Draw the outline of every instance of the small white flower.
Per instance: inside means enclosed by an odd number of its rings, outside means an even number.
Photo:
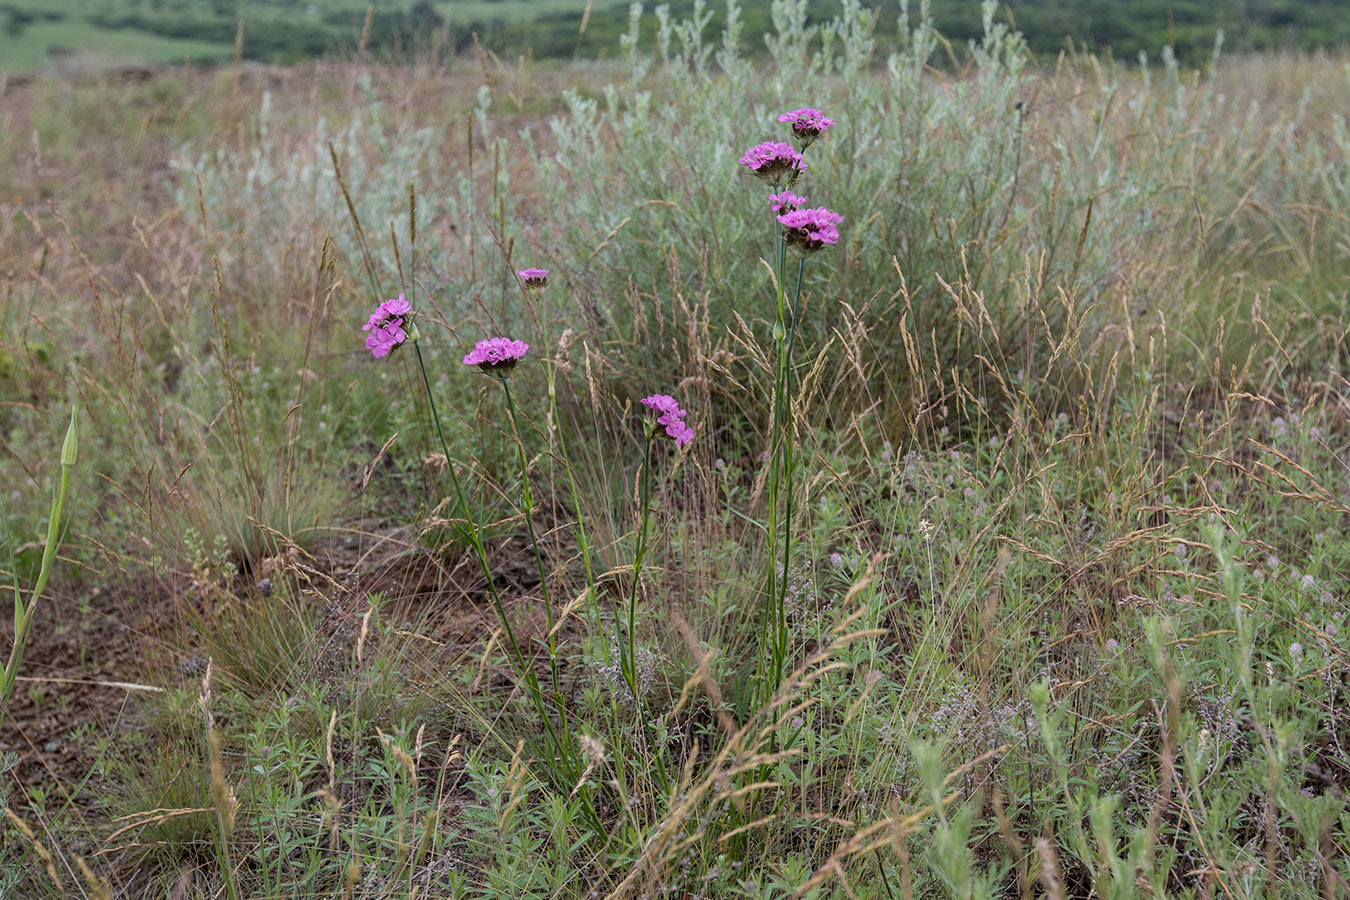
[[[1301,643],[1296,641],[1290,644],[1288,650],[1291,657],[1297,660],[1301,658],[1303,654],[1303,647]]]
[[[931,541],[935,532],[935,527],[927,519],[921,519],[918,525],[919,532],[925,541]]]

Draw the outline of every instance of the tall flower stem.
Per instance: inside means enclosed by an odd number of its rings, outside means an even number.
[[[579,493],[573,468],[571,464],[566,437],[560,420],[556,386],[557,371],[552,354],[552,343],[547,326],[547,316],[540,310],[536,314],[544,341],[544,357],[551,428],[549,432],[551,441],[556,437],[558,453],[567,477],[569,490],[575,512],[574,521],[586,576],[586,585],[590,596],[593,617],[598,634],[604,633],[599,604],[595,589],[594,564]],[[605,664],[609,665],[607,644],[602,639],[601,644]],[[542,297],[542,292],[526,289],[522,290],[528,300],[536,294]]]
[[[627,606],[627,620],[626,649],[621,651],[621,665],[624,676],[636,704],[640,704],[636,667],[635,610],[640,577],[647,548],[647,537],[649,513],[653,439],[649,434],[646,439],[640,489],[638,538],[634,555],[633,570]]]
[[[792,388],[792,372],[790,362],[800,317],[801,295],[805,256],[799,259],[794,302],[787,308],[790,320],[784,355],[783,386],[784,398],[783,469],[784,491],[783,549],[784,571],[778,587],[775,656],[774,685],[781,683],[787,650],[788,632],[786,618],[787,566],[791,556],[791,546],[794,499],[795,454],[794,449],[794,419],[791,396]]]
[[[521,506],[536,563],[541,590],[545,606],[548,631],[548,646],[553,693],[557,707],[562,708],[557,665],[556,638],[554,631],[554,616],[548,586],[547,573],[532,519],[533,501],[528,472],[528,461],[508,378],[504,376],[499,378],[505,393],[515,442],[517,446],[521,470]]]
[[[764,696],[758,699],[766,703],[772,692],[769,682],[772,666],[772,648],[775,644],[773,637],[776,612],[773,607],[778,593],[778,537],[777,518],[779,487],[779,457],[777,443],[780,430],[782,396],[781,383],[782,370],[781,361],[783,326],[783,299],[782,276],[786,247],[782,229],[774,218],[773,223],[775,247],[775,303],[777,315],[773,334],[775,346],[774,354],[775,366],[770,433],[767,526],[769,566],[766,597],[761,611],[759,676]]]
[[[642,700],[636,662],[636,604],[641,574],[649,542],[648,526],[650,515],[651,476],[654,435],[652,423],[648,423],[640,485],[638,539],[635,547],[632,576],[627,605],[627,627],[626,642],[620,641],[620,664],[623,676],[631,692],[638,721],[642,722]],[[655,760],[656,766],[654,774],[662,791],[669,790],[670,782],[665,763],[665,746],[659,742],[642,755]]]
[[[571,758],[567,754],[546,707],[538,679],[522,653],[496,586],[478,525],[470,510],[450,455],[418,340],[414,337],[412,342],[430,407],[435,428],[446,459],[446,467],[450,474],[454,491],[464,522],[462,530],[474,551],[483,571],[488,591],[507,637],[509,648],[548,736],[562,759],[564,771],[569,777],[573,774],[566,762]],[[557,711],[559,716],[565,716],[565,712],[560,706]]]
[[[776,274],[775,371],[770,455],[768,529],[770,568],[764,607],[762,612],[761,671],[763,694],[760,701],[768,703],[781,680],[786,656],[786,616],[785,603],[790,551],[792,465],[791,446],[792,436],[790,386],[791,351],[796,324],[795,303],[790,307],[787,302],[786,271],[787,244],[783,230],[775,218]],[[799,265],[797,299],[800,299],[801,269]]]

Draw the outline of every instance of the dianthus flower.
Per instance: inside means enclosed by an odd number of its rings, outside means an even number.
[[[784,228],[784,235],[787,243],[802,253],[810,253],[837,242],[839,238],[838,224],[843,221],[843,217],[824,207],[796,210],[777,216],[778,221]]]
[[[524,356],[530,347],[525,342],[501,337],[495,337],[477,342],[473,350],[464,356],[463,361],[464,365],[476,365],[485,372],[503,376],[515,367]]]
[[[778,115],[778,122],[791,124],[794,136],[801,142],[803,150],[821,136],[829,128],[836,124],[834,120],[825,116],[821,110],[813,108],[803,108]]]
[[[805,197],[786,190],[781,192],[772,194],[769,197],[771,210],[777,214],[786,213],[802,207],[806,201]]]
[[[656,394],[643,398],[640,402],[658,414],[656,424],[664,426],[665,432],[664,437],[674,441],[679,448],[684,448],[692,441],[693,430],[684,420],[687,413],[672,396]]]
[[[548,282],[549,270],[541,268],[532,268],[521,269],[516,273],[526,288],[532,290],[539,290],[547,286]]]
[[[765,182],[779,187],[790,174],[793,178],[808,168],[801,155],[791,144],[783,142],[765,142],[748,149],[739,161]]]
[[[366,349],[371,350],[374,357],[381,358],[388,355],[406,340],[408,335],[405,326],[411,313],[411,306],[402,293],[396,298],[382,302],[370,316],[363,329],[372,333],[366,338]]]

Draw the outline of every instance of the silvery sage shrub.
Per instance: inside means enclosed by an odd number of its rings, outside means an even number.
[[[640,8],[634,5],[623,46],[631,77],[595,93],[568,91],[566,111],[551,121],[557,152],[546,156],[529,143],[557,239],[580,265],[579,281],[598,301],[599,327],[631,335],[635,307],[625,294],[632,285],[643,297],[707,293],[710,333],[719,334],[755,312],[747,304],[768,278],[755,237],[751,198],[736,183],[745,176],[733,163],[741,148],[778,138],[765,127],[774,113],[810,102],[828,108],[839,123],[811,166],[814,183],[829,190],[832,206],[855,224],[836,258],[825,295],[862,310],[885,357],[876,361],[877,378],[903,373],[895,327],[904,315],[927,344],[931,330],[940,358],[932,361],[941,372],[969,366],[983,347],[956,339],[957,294],[978,292],[988,312],[989,341],[1026,326],[1040,330],[1101,307],[1123,250],[1157,226],[1148,212],[1170,185],[1158,170],[1126,170],[1100,134],[1052,134],[1053,147],[1030,149],[1031,60],[1022,37],[994,20],[995,4],[984,4],[984,36],[970,45],[968,75],[932,74],[939,42],[924,5],[915,23],[902,11],[902,46],[878,68],[873,64],[872,16],[859,2],[845,2],[839,15],[824,25],[807,25],[805,0],[776,0],[767,71],[738,53],[739,4],[729,0],[721,43],[709,43],[701,31],[711,18],[702,2],[685,21],[658,7],[654,58],[639,53]],[[1028,266],[1037,296],[1061,295],[1070,308],[1058,321],[1028,314]],[[821,346],[840,321],[835,311],[803,323],[803,349]],[[1026,346],[1048,347],[1050,342],[1008,341],[995,356],[1010,371],[1023,365]],[[689,366],[662,347],[629,362],[640,367]],[[1084,166],[1060,164],[1083,154]]]

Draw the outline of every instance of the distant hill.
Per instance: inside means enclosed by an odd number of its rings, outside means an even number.
[[[426,0],[229,0],[0,0],[0,70],[33,69],[77,53],[133,62],[181,61],[188,54],[201,63],[232,56],[240,20],[243,24],[243,57],[268,62],[290,62],[328,54],[351,55],[362,42],[375,56],[397,56],[434,46],[458,52],[471,47],[476,34],[483,45],[499,53],[532,52],[536,58],[613,55],[628,24],[628,2],[595,0],[582,31],[587,0],[471,0],[451,3]],[[1350,16],[1346,0],[1009,0],[998,7],[997,19],[1016,25],[1036,54],[1047,58],[1073,47],[1133,60],[1142,51],[1154,58],[1168,45],[1183,62],[1196,63],[1208,57],[1221,29],[1228,50],[1308,49],[1350,46]],[[931,10],[938,28],[959,51],[982,31],[978,0],[933,0]],[[746,0],[742,5],[742,46],[751,52],[763,47],[763,36],[772,30],[769,0]],[[882,51],[897,41],[900,9],[897,0],[877,5],[876,38]],[[821,22],[839,14],[838,2],[809,2],[808,19]],[[719,37],[726,7],[709,2],[706,34]],[[688,16],[694,8],[693,0],[667,2],[672,16]],[[645,17],[644,35],[654,32],[655,16]]]

